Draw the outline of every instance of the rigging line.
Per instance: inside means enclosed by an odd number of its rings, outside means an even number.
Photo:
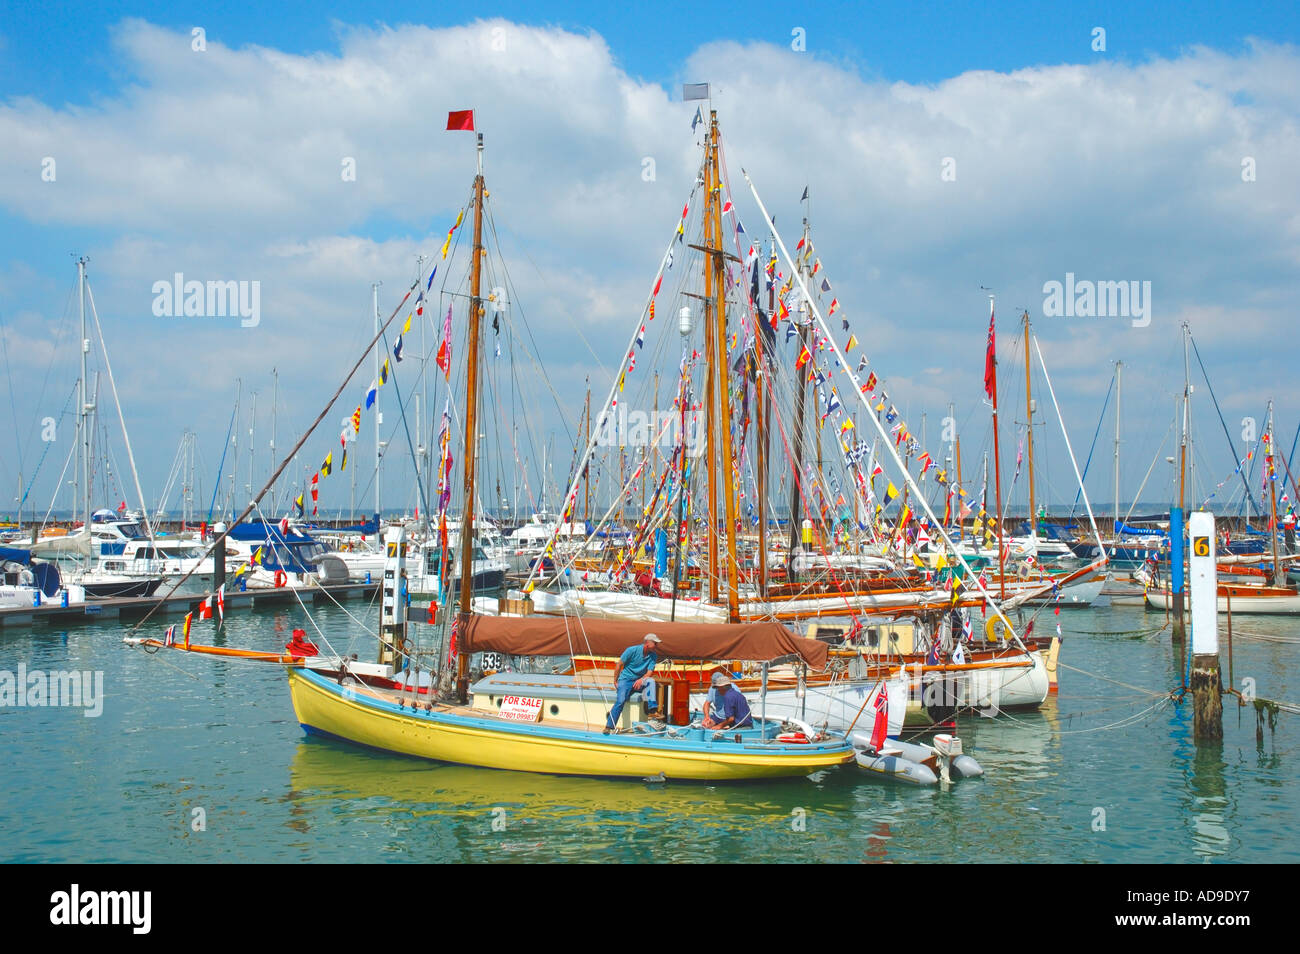
[[[1077,463],[1068,434],[1041,350],[1037,337],[1032,335],[1031,339],[1040,363],[1049,392],[1060,423],[1068,454],[1078,482],[1090,523],[1097,540],[1102,559],[1102,566],[1109,559],[1093,514],[1088,496]]]
[[[222,474],[224,470],[224,464],[230,444],[238,408],[238,400],[233,410],[221,457],[219,463],[208,514],[207,522],[211,524],[215,506],[215,502],[222,485]]]
[[[575,470],[577,475],[581,474],[591,456],[598,441],[618,385],[618,380],[625,372],[629,357],[634,353],[636,338],[643,320],[655,298],[655,291],[646,297],[627,345],[624,349],[617,373],[614,377],[609,394],[602,405],[596,430]],[[563,513],[568,509],[571,497],[576,501],[579,477],[575,476],[561,503],[561,519],[553,529],[547,545],[553,546],[563,523]],[[656,276],[656,286],[662,277],[679,233],[675,229],[662,256]],[[526,591],[536,575],[537,567],[533,567],[524,585]],[[699,179],[690,194],[693,199]]]
[[[231,524],[236,525],[250,514],[273,485],[332,408],[389,326],[395,319],[419,283],[411,286],[365,350],[356,360],[354,364],[334,393],[277,468],[268,481]],[[160,599],[133,627],[127,635],[137,631],[163,603]],[[224,541],[230,533],[230,527],[216,536],[203,557],[210,554],[218,542]],[[168,596],[175,592],[194,572],[193,568],[174,584]]]
[[[1215,394],[1194,338],[1189,329],[1188,337],[1192,344],[1193,350],[1201,370],[1229,446],[1230,452],[1235,457],[1236,452],[1231,437]],[[1242,479],[1247,495],[1250,496],[1251,502],[1255,503],[1246,475],[1242,472]],[[1257,510],[1262,510],[1257,503]]]
[[[20,498],[18,506],[20,512],[35,485],[36,478],[39,474],[50,448],[54,445],[55,441],[45,441],[43,450],[29,481]],[[58,424],[60,427],[68,412],[68,406],[77,393],[77,383],[74,382],[58,418]]]
[[[502,249],[489,200],[485,213],[493,243],[496,248],[498,259],[511,300],[519,312],[532,351],[527,353],[533,365],[541,372],[540,351],[533,336],[530,324],[524,311],[522,303],[516,293],[517,288],[510,274],[509,267]],[[571,437],[568,430],[568,420],[564,412],[559,396],[551,386],[549,376],[540,372],[538,378],[545,383],[553,398],[560,416],[560,423],[567,437]],[[506,310],[507,327],[513,332],[514,327],[511,312]],[[597,366],[602,373],[606,370],[597,357]],[[582,338],[581,330],[576,328],[575,322],[575,329]],[[588,343],[583,337],[584,344]]]
[[[73,299],[77,292],[79,282],[73,281],[70,286],[63,314],[63,319],[57,327],[57,331],[51,351],[50,361],[47,365],[37,401],[38,405],[43,402],[49,383],[55,361],[60,349],[67,327]],[[36,430],[37,419],[34,417],[25,442],[29,444]],[[17,429],[15,429],[15,439],[17,435]]]
[[[413,442],[411,438],[409,422],[406,412],[406,404],[403,400],[398,381],[395,360],[390,367],[389,374],[397,394],[400,419],[407,441],[408,447],[412,460],[417,462],[417,473],[418,471],[418,460]],[[427,521],[428,513],[427,499],[423,480],[416,480],[420,500],[425,509]],[[384,328],[380,330],[380,335],[385,351],[385,363],[387,364],[387,356],[388,346]],[[416,284],[419,284],[418,278]]]
[[[73,441],[70,446],[69,452],[65,460],[65,464],[55,485],[48,508],[40,522],[42,529],[49,523],[52,512],[63,484],[64,478],[76,452],[79,442]],[[89,528],[89,521],[86,521],[85,527]]]
[[[306,617],[330,651],[346,662],[346,655],[338,652],[330,642],[324,631],[322,631],[300,597],[298,591],[298,587],[291,587],[293,595],[302,609]],[[329,600],[337,606],[368,636],[369,628],[366,623],[355,616],[327,589],[323,587],[318,587],[317,592],[323,592]],[[371,607],[373,607],[382,588],[382,584],[375,589],[370,602]],[[256,509],[258,516],[264,524],[268,523],[266,516],[259,505]],[[273,554],[279,559],[279,554],[272,539],[271,545]],[[291,553],[287,553],[290,559],[295,559]]]
[[[1176,417],[1171,423],[1156,452],[1133,501],[1122,522],[1127,524],[1137,506],[1144,488],[1160,457],[1164,446],[1177,424]]]
[[[1125,728],[1136,724],[1163,707],[1173,704],[1172,696],[1167,694],[1152,705],[1129,716],[1111,723],[1087,728],[1074,729],[1045,726],[1040,727],[1048,732],[1061,735],[1088,734],[1094,732]],[[998,717],[1033,730],[1040,729],[1039,725],[1017,718],[1005,710],[999,710]]]
[[[0,317],[0,344],[3,348],[3,352],[10,402],[13,433],[18,460],[18,468],[20,472],[25,470],[23,459],[23,448],[18,438],[19,430],[17,420],[17,404],[14,396],[13,385],[14,378],[9,359],[8,336],[2,317]]]
[[[840,347],[832,336],[827,321],[809,292],[802,274],[798,272],[784,242],[773,224],[771,232],[813,313],[817,319],[838,362],[839,369],[843,370],[853,383],[853,390],[866,408],[871,409],[867,398],[858,388],[857,375],[848,370],[849,365]],[[921,493],[919,486],[907,470],[879,420],[872,413],[871,418],[886,446],[887,451],[933,522],[949,551],[953,553],[968,575],[975,577],[963,554],[955,548],[947,532],[942,526]],[[1006,627],[1021,650],[1027,651],[1011,623],[979,578],[975,576],[976,586]],[[771,218],[758,195],[755,185],[742,167],[742,172],[766,221],[771,222]]]
[[[143,493],[118,393],[97,310],[89,282],[85,282],[86,292],[90,305],[100,343],[105,366],[116,408],[136,492],[141,504],[142,516],[147,537],[152,543],[154,539],[153,529],[148,516],[148,503]]]
[[[1083,472],[1084,480],[1087,475],[1099,435],[1101,427],[1104,422],[1106,411],[1108,407],[1110,395],[1114,392],[1115,376],[1113,373],[1099,417]],[[1072,505],[1069,518],[1073,519],[1082,490],[1076,491],[1076,496]],[[1119,489],[1118,485],[1115,489],[1116,499],[1118,501]]]

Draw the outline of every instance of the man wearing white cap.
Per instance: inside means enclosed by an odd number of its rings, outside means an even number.
[[[657,662],[656,648],[662,640],[654,633],[648,633],[641,644],[631,646],[623,652],[615,669],[616,695],[615,703],[608,717],[604,734],[612,733],[627,701],[634,692],[643,692],[648,716],[653,721],[657,721],[658,713],[655,681],[648,676]]]
[[[711,681],[711,688],[705,705],[703,725],[707,729],[744,728],[753,727],[751,710],[745,697],[732,683],[731,677],[726,672],[718,671],[713,674]]]

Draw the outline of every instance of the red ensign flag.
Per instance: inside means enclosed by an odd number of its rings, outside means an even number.
[[[994,317],[991,310],[988,335],[984,376],[984,385],[987,396],[993,400],[996,383],[995,336]]]
[[[473,110],[449,111],[447,130],[466,131],[474,131],[474,125]]]

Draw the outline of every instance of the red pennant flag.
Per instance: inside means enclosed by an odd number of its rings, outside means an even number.
[[[445,379],[449,381],[450,369],[450,361],[448,345],[446,340],[444,339],[440,346],[435,359],[438,367],[444,371]]]
[[[984,386],[986,393],[990,400],[994,399],[996,383],[995,340],[995,319],[991,309],[987,343],[986,360],[984,375]]]
[[[447,126],[447,131],[475,131],[473,110],[449,111]]]
[[[662,284],[662,273],[658,278],[655,285],[654,289],[652,293],[652,298],[656,296],[659,292]]]
[[[874,704],[874,719],[871,740],[872,748],[878,753],[883,746],[887,738],[888,724],[888,695],[885,685],[880,685]]]

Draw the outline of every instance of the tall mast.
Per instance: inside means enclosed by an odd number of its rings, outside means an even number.
[[[801,496],[803,469],[806,376],[801,368],[796,367],[794,373],[794,383],[796,403],[795,423],[794,460],[792,487],[789,573],[793,574],[794,554],[801,538],[802,508]],[[798,337],[802,354],[809,344],[809,327],[806,319],[808,303],[800,301]],[[803,220],[803,243],[805,247],[809,237],[809,224],[806,214]]]
[[[80,376],[79,384],[82,469],[81,478],[81,504],[83,508],[82,517],[85,531],[89,533],[91,523],[90,518],[90,446],[91,436],[88,418],[91,408],[87,398],[87,362],[90,343],[87,335],[85,307],[85,288],[87,259],[83,256],[78,261],[80,327],[81,339]]]
[[[1033,416],[1034,406],[1031,389],[1030,332],[1029,316],[1027,310],[1022,315],[1024,334],[1026,403],[1027,421],[1027,468],[1030,526],[1030,535],[1033,542],[1033,554],[1037,555],[1037,516],[1035,494],[1033,441]]]
[[[995,472],[995,503],[997,522],[997,543],[999,567],[999,580],[1000,600],[1005,600],[1005,547],[1000,484],[1000,460],[997,391],[997,367],[996,346],[994,345],[992,361],[992,408],[994,468]],[[992,330],[995,321],[994,304],[995,296],[990,294],[990,325]]]
[[[380,465],[382,452],[381,443],[381,427],[382,419],[379,392],[380,388],[381,356],[385,349],[376,347],[374,355],[375,393],[374,418],[374,427],[375,455],[374,459],[375,479],[375,508],[376,534],[379,535],[378,524],[380,519],[381,509]],[[372,302],[374,317],[374,332],[377,339],[380,331],[380,318],[378,300],[378,289],[381,282],[372,282]]]
[[[248,494],[252,495],[254,487],[255,443],[255,422],[257,391],[253,391],[250,409],[249,426],[249,482],[247,488]]]
[[[273,473],[276,466],[276,447],[277,425],[278,393],[278,370],[273,367],[273,391],[272,414],[272,433],[270,443],[270,463]],[[275,501],[275,495],[274,488],[272,488],[272,500]]]
[[[767,518],[766,514],[767,482],[766,397],[763,341],[768,329],[756,326],[754,330],[756,373],[756,435],[755,440],[757,464],[757,491],[756,510],[759,518],[758,537],[758,594],[760,599],[765,600],[767,596]],[[753,301],[752,306],[758,316],[758,301]]]
[[[235,448],[235,452],[231,466],[228,503],[232,518],[238,512],[235,506],[236,492],[236,478],[238,467],[238,456],[239,450],[238,439],[237,416],[242,406],[242,378],[237,378],[237,400],[230,430],[231,442]]]
[[[953,428],[953,439],[950,443],[948,484],[948,492],[953,493],[952,489],[959,483],[956,474],[960,470],[959,453],[959,445],[956,430],[955,411],[954,404],[950,401],[949,406],[948,424]],[[958,500],[958,516],[960,516],[960,500]],[[956,472],[953,470],[955,459]],[[951,525],[951,517],[948,524]]]
[[[710,151],[714,194],[710,208],[712,216],[711,229],[713,282],[717,297],[715,308],[717,327],[715,338],[717,350],[718,380],[717,388],[720,405],[719,427],[722,441],[722,482],[727,530],[728,622],[738,622],[738,592],[739,588],[736,541],[737,506],[733,443],[731,429],[731,420],[726,308],[725,254],[722,244],[722,231],[718,131],[716,111],[711,110]]]
[[[461,577],[459,595],[459,614],[466,618],[471,612],[473,581],[475,475],[477,450],[477,416],[480,321],[483,309],[481,297],[482,219],[484,188],[483,163],[483,135],[476,132],[478,172],[474,182],[474,227],[468,331],[465,426],[464,471],[464,509],[461,528]],[[467,700],[469,655],[463,651],[458,653],[457,693],[462,702]]]
[[[1266,459],[1266,475],[1270,491],[1270,507],[1271,517],[1269,528],[1272,547],[1272,584],[1278,587],[1285,582],[1285,573],[1280,566],[1277,542],[1276,469],[1276,450],[1274,436],[1273,403],[1270,399],[1268,407],[1268,453]]]
[[[1123,363],[1119,360],[1116,364],[1116,401],[1115,424],[1114,457],[1114,521],[1113,534],[1117,539],[1119,535],[1120,485],[1120,448],[1121,418],[1120,407]]]
[[[432,413],[427,404],[427,349],[426,332],[429,321],[421,319],[420,323],[421,349],[420,374],[420,388],[417,404],[417,460],[416,464],[417,476],[417,500],[421,500],[426,504],[424,518],[424,540],[430,540],[432,532],[432,523],[427,504],[429,497],[421,488],[427,489],[431,464],[430,460],[432,441],[427,439],[423,427],[423,415],[428,409],[432,421]],[[423,280],[423,255],[418,255],[417,260],[417,281]]]
[[[708,557],[709,601],[716,604],[719,598],[718,578],[717,501],[717,461],[716,418],[718,381],[715,352],[715,322],[713,312],[713,266],[709,256],[712,249],[711,237],[713,192],[712,131],[711,127],[705,155],[704,173],[705,207],[702,219],[703,236],[701,250],[704,254],[704,319],[706,366],[706,385],[705,392],[708,523],[706,546]]]
[[[1185,503],[1185,492],[1188,449],[1188,443],[1190,392],[1190,387],[1187,345],[1188,325],[1183,323],[1184,341],[1185,379],[1183,400],[1182,429],[1180,448],[1179,508],[1183,510]]]

